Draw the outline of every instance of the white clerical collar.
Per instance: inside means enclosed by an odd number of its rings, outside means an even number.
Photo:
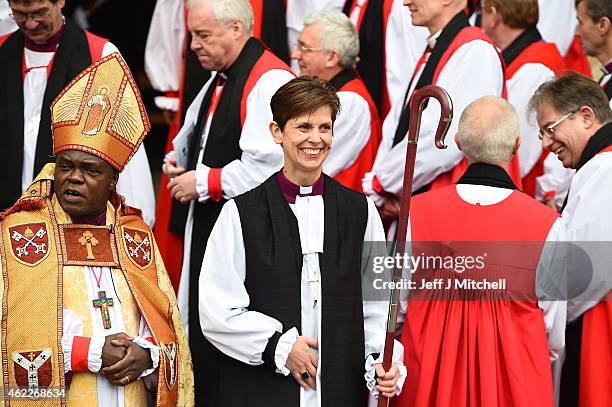
[[[433,34],[429,37],[427,39],[428,46],[432,49],[435,47],[436,43],[442,32],[442,29],[439,30],[439,31]]]

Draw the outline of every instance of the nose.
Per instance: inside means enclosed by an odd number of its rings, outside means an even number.
[[[193,35],[192,38],[190,45],[191,50],[195,52],[200,49],[201,49],[201,45],[199,41],[195,38],[195,35]]]
[[[297,46],[298,45],[294,46],[291,52],[291,56],[290,54],[291,59],[299,60],[301,57],[302,56],[301,53],[298,48]]]
[[[553,143],[553,138],[548,136],[549,135],[544,135],[542,138],[541,142],[542,144],[542,148],[546,150],[550,148]]]
[[[76,168],[73,168],[69,173],[67,177],[67,180],[72,183],[79,184],[83,183],[84,182],[83,175],[80,169]]]
[[[319,144],[321,141],[321,134],[319,130],[317,129],[313,129],[309,136],[308,141],[314,144]]]
[[[29,30],[33,30],[34,29],[38,26],[39,22],[35,20],[32,16],[28,15],[26,18],[26,20],[24,23],[24,27]]]

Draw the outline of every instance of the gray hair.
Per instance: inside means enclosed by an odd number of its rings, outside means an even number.
[[[321,28],[319,35],[321,46],[325,51],[337,51],[340,57],[340,65],[345,68],[351,68],[355,66],[359,52],[359,37],[354,25],[346,15],[338,11],[324,11],[322,12],[317,12],[311,15],[304,21],[304,25],[320,24]]]
[[[252,35],[253,30],[254,20],[252,8],[248,0],[208,0],[211,5],[212,10],[216,18],[224,25],[228,26],[235,21],[241,22],[245,31],[249,36]],[[191,10],[201,4],[203,0],[188,0],[187,6],[189,10]]]
[[[484,96],[474,101],[466,107],[461,116],[458,131],[461,148],[470,163],[504,164],[511,161],[515,145],[520,133],[520,126],[517,111],[508,101],[496,96]]]
[[[529,103],[529,110],[531,115],[539,110],[545,103],[549,103],[558,114],[565,114],[576,111],[583,106],[589,106],[593,111],[596,119],[602,124],[612,122],[612,111],[607,97],[603,90],[598,83],[587,77],[578,73],[572,71],[568,71],[562,75],[554,78],[547,82],[541,84],[532,97]]]

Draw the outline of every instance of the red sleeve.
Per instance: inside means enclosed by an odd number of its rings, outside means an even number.
[[[74,372],[89,372],[88,363],[88,355],[91,338],[87,337],[75,336],[73,339],[71,355],[71,370]]]
[[[222,168],[210,168],[208,176],[208,190],[211,200],[215,202],[219,202],[223,197],[221,182],[221,174]]]

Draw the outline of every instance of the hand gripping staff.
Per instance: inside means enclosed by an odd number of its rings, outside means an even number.
[[[433,85],[428,85],[414,92],[410,101],[410,118],[407,145],[407,150],[397,236],[395,248],[395,254],[404,255],[406,247],[406,240],[414,171],[421,117],[428,98],[434,98],[438,100],[441,106],[441,115],[435,136],[435,145],[440,149],[445,149],[444,139],[452,121],[453,113],[452,101],[449,95],[443,88]],[[397,325],[397,313],[399,308],[400,288],[394,288],[400,285],[396,284],[391,292],[383,360],[383,368],[387,371],[391,369],[394,343]],[[393,283],[399,283],[402,277],[402,269],[395,264],[392,276]],[[387,407],[390,400],[380,394],[378,401],[378,407]]]

